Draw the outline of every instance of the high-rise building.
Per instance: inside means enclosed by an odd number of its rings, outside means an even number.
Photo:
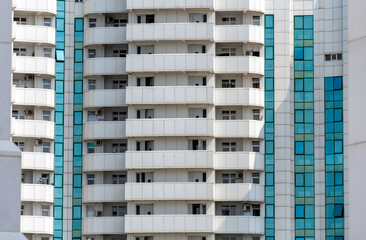
[[[13,37],[12,140],[22,151],[21,230],[29,240],[328,240],[349,240],[348,181],[348,5],[347,0],[13,0]]]

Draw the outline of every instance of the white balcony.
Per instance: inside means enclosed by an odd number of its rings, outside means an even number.
[[[264,44],[264,29],[262,26],[246,25],[216,25],[215,28],[215,42],[230,42],[251,43]]]
[[[84,76],[105,75],[122,75],[126,74],[126,58],[112,57],[99,57],[95,58],[90,58],[85,60],[84,63]]]
[[[16,30],[16,38],[15,42],[22,42],[29,43],[44,44],[55,45],[56,41],[56,29],[53,27],[42,26],[30,25],[16,25],[15,32]],[[14,27],[13,30],[14,32]]]
[[[213,41],[214,37],[214,23],[155,23],[153,24],[127,24],[127,41],[175,41],[192,41],[196,40]]]
[[[161,119],[127,119],[126,124],[126,137],[157,137],[162,136],[166,137],[171,136],[213,136],[214,123],[212,119],[200,118],[165,118]]]
[[[84,46],[93,45],[115,44],[119,44],[126,43],[126,27],[96,27],[94,28],[86,28],[84,32]]]
[[[84,15],[99,13],[99,14],[112,13],[117,13],[126,12],[126,0],[84,0]]]
[[[259,138],[263,139],[264,137],[264,121],[248,120],[216,120],[215,123],[215,137],[226,138]]]
[[[24,120],[12,119],[12,125],[11,123],[12,133],[13,137],[24,137],[42,139],[54,139],[55,133],[55,123],[50,121],[34,120]]]
[[[194,215],[189,215],[129,215],[125,216],[126,226],[126,233],[188,233],[206,233],[213,232],[214,222],[214,216],[210,215]]]
[[[56,15],[57,7],[57,1],[49,0],[16,0],[16,7],[15,12],[21,11],[24,12],[29,12],[44,13],[49,14]]]
[[[24,202],[44,202],[53,203],[54,201],[54,187],[53,185],[41,184],[21,184],[21,201]]]
[[[12,22],[12,40],[14,41],[16,39],[17,33],[17,26],[16,22]],[[13,0],[13,5],[15,1]]]
[[[20,229],[21,233],[30,234],[36,234],[53,235],[54,223],[54,219],[53,217],[39,216],[21,216],[21,218]]]
[[[248,234],[263,235],[264,233],[264,218],[256,216],[215,216],[215,228],[214,230],[216,234]]]
[[[12,54],[12,60],[11,58],[12,64],[12,71],[13,73],[16,69],[16,67],[17,57],[15,53]]]
[[[126,169],[148,169],[175,168],[173,169],[182,168],[190,169],[199,168],[213,168],[214,156],[213,151],[192,151],[186,150],[188,151],[126,151]]]
[[[126,106],[126,90],[124,89],[95,89],[97,90],[93,90],[85,91],[83,96],[84,100],[84,104],[83,107],[86,108],[92,108],[113,107],[119,107]]]
[[[188,104],[213,104],[214,100],[214,87],[200,86],[160,86],[158,87],[127,87],[126,98],[127,104]]]
[[[251,201],[264,202],[264,186],[259,184],[247,183],[238,183],[224,184],[220,184],[216,183],[215,186],[215,201]]]
[[[214,194],[213,183],[199,182],[157,182],[153,183],[126,183],[126,189],[125,194],[126,201],[140,200],[144,201],[145,200],[153,201],[158,200],[213,200]]]
[[[49,171],[54,171],[54,155],[53,153],[33,152],[22,152],[21,162],[22,164],[22,169],[40,170]]]
[[[94,235],[115,234],[124,234],[125,232],[125,217],[87,217],[82,219],[82,234],[85,235]]]
[[[84,123],[83,134],[84,140],[89,140],[114,139],[119,139],[126,138],[126,123],[123,121],[100,121],[98,122],[90,122]]]
[[[12,93],[14,94],[13,99],[14,100],[13,104],[15,105],[30,106],[45,107],[54,108],[55,106],[55,91],[53,90],[37,88],[20,88],[13,86],[13,91]]]
[[[123,153],[95,153],[93,154],[87,154],[83,156],[83,170],[84,172],[107,171],[122,171],[126,170],[125,165],[125,154]]]
[[[233,105],[238,106],[236,105],[243,106],[249,106],[264,107],[264,90],[262,89],[250,88],[216,88],[215,91],[215,104],[217,105],[224,106],[226,105],[231,106]]]
[[[123,184],[96,184],[94,185],[87,185],[83,186],[83,197],[82,199],[84,203],[93,202],[120,202],[125,201],[125,185]]]
[[[16,8],[17,4],[17,0],[12,0],[12,9],[14,10]]]
[[[16,62],[15,73],[35,74],[38,75],[47,75],[54,76],[55,74],[55,59],[51,58],[44,57],[22,56],[16,56]]]
[[[214,5],[214,0],[127,0],[127,9],[130,10],[141,10],[166,9],[213,9]]]
[[[264,58],[251,56],[216,56],[215,59],[215,73],[224,74],[251,74],[264,75]]]
[[[265,0],[215,0],[215,11],[233,11],[254,12],[260,12],[264,13],[265,11]]]
[[[128,73],[137,72],[160,72],[193,71],[214,72],[214,54],[128,54],[127,57],[126,70]]]
[[[236,169],[243,170],[241,169],[250,170],[259,170],[263,171],[264,169],[264,155],[259,153],[253,152],[215,152],[215,169]]]

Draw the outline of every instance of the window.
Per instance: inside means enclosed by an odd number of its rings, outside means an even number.
[[[43,153],[50,153],[50,142],[44,142],[43,140],[42,145],[43,149]]]
[[[236,118],[236,110],[224,110],[226,111],[222,111],[222,119],[225,120],[235,120]]]
[[[41,237],[41,240],[49,240],[49,237]]]
[[[80,3],[84,1],[82,0],[75,0],[75,2],[80,2]]]
[[[18,119],[18,111],[17,110],[13,110],[12,113],[12,118]]]
[[[113,82],[113,89],[125,89],[127,85],[127,81],[125,80],[116,80],[114,81]]]
[[[87,121],[90,122],[96,121],[96,112],[94,111],[88,111],[88,117]]]
[[[96,56],[96,50],[94,49],[88,49],[88,57],[91,58],[95,58]]]
[[[220,53],[217,53],[217,56],[236,56],[236,48],[222,48]]]
[[[222,20],[222,24],[225,25],[235,25],[236,23],[236,17],[223,17]]]
[[[21,215],[24,215],[24,205],[21,205]]]
[[[95,90],[96,88],[96,80],[88,80],[88,89],[91,90]]]
[[[260,237],[256,236],[257,237],[252,237],[252,240],[260,240]]]
[[[44,26],[52,27],[51,26],[51,18],[44,18],[43,20]]]
[[[127,51],[128,50],[121,49],[119,50],[113,50],[113,57],[126,57]]]
[[[260,109],[254,109],[252,110],[253,116],[253,120],[261,120],[260,117]]]
[[[14,17],[14,21],[19,25],[26,25],[26,18],[20,17]]]
[[[261,26],[260,25],[260,16],[253,16],[253,25]]]
[[[87,153],[90,154],[95,153],[95,144],[93,143],[87,143]]]
[[[225,216],[232,216],[236,215],[236,206],[234,205],[222,205],[222,215]]]
[[[51,111],[47,110],[43,110],[43,120],[46,121],[51,121]]]
[[[336,218],[340,218],[343,217],[343,205],[339,204],[335,204],[337,205],[334,205],[334,212],[333,216]]]
[[[338,53],[334,54],[325,54],[325,61],[329,61],[342,60],[343,58],[343,57],[342,53]]]
[[[89,27],[92,28],[96,27],[97,25],[97,19],[95,18],[89,18]]]
[[[252,175],[252,182],[255,184],[260,184],[260,173],[256,172],[253,172]]]
[[[252,151],[255,152],[260,152],[260,142],[258,141],[252,141]]]
[[[127,19],[114,19],[113,22],[113,26],[116,27],[122,27],[126,26],[127,22]]]
[[[41,209],[42,207],[42,216],[50,216],[50,206],[48,205],[42,205]]]
[[[260,216],[260,205],[252,205],[253,212],[253,216]]]
[[[235,88],[236,84],[236,80],[234,79],[229,79],[231,80],[227,79],[223,79],[222,82],[222,88]]]
[[[95,182],[95,174],[87,174],[87,185],[93,185]]]
[[[112,120],[115,121],[125,121],[127,117],[127,112],[113,112],[112,115]]]
[[[229,174],[222,174],[222,182],[225,184],[232,183],[236,183],[236,173],[231,173]]]
[[[222,148],[223,152],[235,152],[236,150],[236,142],[223,142],[222,144]]]
[[[112,183],[115,184],[125,184],[126,180],[126,175],[112,175]]]
[[[44,48],[44,57],[46,57],[50,58],[51,56],[51,51],[53,51],[49,48]]]
[[[51,89],[51,80],[49,79],[43,79],[43,89]]]
[[[252,87],[255,88],[260,88],[260,82],[259,78],[252,78]]]
[[[126,214],[126,207],[124,206],[112,206],[112,216],[125,216]]]
[[[17,54],[15,55],[18,56],[26,56],[26,49],[24,48],[13,48],[13,53]]]
[[[222,240],[236,240],[236,237],[223,237]]]
[[[15,145],[22,151],[24,151],[24,146],[25,148],[24,142],[14,142]]]
[[[127,151],[127,143],[113,143],[112,146],[112,152],[115,153],[123,153]]]

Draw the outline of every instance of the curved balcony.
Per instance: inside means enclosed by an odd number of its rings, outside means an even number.
[[[251,43],[264,44],[264,29],[262,26],[248,25],[216,25],[215,28],[215,42],[230,42]]]
[[[127,0],[127,9],[130,10],[145,10],[166,9],[213,9],[214,5],[214,0]]]
[[[14,10],[16,8],[17,4],[17,0],[12,0],[12,10]]]
[[[33,152],[22,152],[21,163],[22,169],[40,170],[49,171],[54,171],[54,155],[53,153]]]
[[[82,234],[85,235],[95,235],[114,234],[124,234],[125,232],[125,217],[86,217],[82,219]]]
[[[264,107],[264,90],[262,89],[250,88],[216,88],[215,91],[215,104],[218,105],[223,106],[227,105],[231,106],[233,105],[238,106],[236,105],[243,106],[249,106]]]
[[[94,45],[115,44],[119,44],[126,43],[126,27],[96,27],[94,28],[86,28],[84,32],[84,46]]]
[[[214,104],[214,87],[200,86],[164,86],[158,87],[127,87],[126,96],[126,104],[140,104],[144,105],[155,104]]]
[[[55,59],[51,58],[44,57],[22,56],[16,56],[16,60],[15,73],[31,74],[42,75],[46,75],[55,76]]]
[[[113,107],[119,107],[126,106],[126,90],[124,89],[95,89],[97,90],[93,90],[85,91],[83,96],[84,100],[84,104],[83,107],[86,108],[92,108]]]
[[[129,215],[125,216],[126,228],[126,233],[188,233],[200,233],[213,232],[214,222],[214,215],[185,215]]]
[[[54,139],[55,133],[55,123],[50,121],[34,120],[24,120],[12,119],[12,133],[13,137],[24,137],[28,138],[47,139]]]
[[[215,59],[215,73],[224,74],[253,74],[264,75],[264,58],[259,57],[247,56],[216,56]]]
[[[12,64],[12,71],[13,73],[16,69],[16,67],[17,57],[15,53],[12,54],[12,60],[11,58]]]
[[[53,203],[54,201],[54,187],[53,185],[41,184],[21,184],[21,201],[26,202],[44,202]]]
[[[126,58],[108,57],[99,57],[95,58],[90,58],[85,60],[84,63],[84,76],[106,75],[122,75],[126,74]]]
[[[123,121],[101,121],[97,122],[90,122],[84,123],[84,129],[83,134],[84,140],[91,140],[112,139],[119,139],[126,138],[126,123]]]
[[[137,72],[174,72],[178,71],[180,72],[191,71],[214,72],[214,58],[213,54],[128,54],[127,57],[126,70],[128,73]]]
[[[36,234],[53,235],[54,223],[54,219],[53,217],[39,216],[24,216],[24,214],[21,218],[20,230],[22,233],[29,234]]]
[[[96,184],[94,185],[87,185],[83,186],[83,199],[82,199],[84,203],[93,202],[118,202],[125,201],[125,185],[123,184]]]
[[[263,235],[264,233],[264,218],[260,217],[252,216],[215,216],[215,233],[220,234],[248,234]]]
[[[264,186],[259,184],[247,183],[240,183],[224,184],[220,184],[216,183],[215,186],[215,201],[249,201],[264,202]]]
[[[22,42],[29,43],[44,44],[55,45],[56,41],[55,36],[56,38],[56,29],[53,27],[42,26],[30,25],[17,25],[16,28],[16,38],[15,42]]]
[[[116,13],[126,12],[126,0],[84,0],[84,15],[95,14]]]
[[[215,155],[215,169],[237,169],[244,170],[242,169],[249,170],[259,170],[263,171],[264,169],[264,155],[259,153],[253,152],[216,152]]]
[[[174,151],[126,151],[126,169],[158,169],[165,168],[163,169],[172,168],[176,169],[179,168],[191,169],[198,168],[213,168],[214,156],[213,151]]]
[[[259,138],[263,139],[264,137],[264,121],[248,120],[216,120],[215,123],[215,137],[224,138]]]
[[[16,7],[15,12],[21,11],[24,12],[45,13],[48,14],[56,15],[57,7],[57,1],[49,0],[16,0]]]
[[[135,200],[142,201],[149,200],[147,201],[164,200],[213,200],[214,194],[213,188],[214,184],[213,183],[197,182],[156,182],[154,183],[125,183],[126,187],[125,196],[126,201],[131,201]]]
[[[165,118],[161,119],[126,119],[126,137],[157,137],[162,136],[166,137],[171,136],[213,136],[214,132],[213,133],[214,126],[213,119],[199,118]]]
[[[265,0],[215,0],[215,11],[233,11],[254,12],[260,12],[264,13],[265,11]]]
[[[83,156],[83,170],[84,172],[107,171],[122,171],[126,170],[125,165],[125,154],[123,153],[95,153],[93,154],[87,154]]]
[[[16,39],[17,35],[17,28],[18,24],[17,26],[16,22],[12,22],[12,40],[14,41]],[[13,0],[13,5],[15,1],[16,0]]]
[[[16,105],[28,106],[47,107],[54,108],[55,106],[55,91],[53,90],[37,88],[20,88],[13,86],[13,93],[14,95],[13,100],[14,100],[13,104]]]
[[[155,23],[153,24],[127,24],[127,41],[175,41],[192,41],[196,40],[213,41],[214,37],[214,23]]]

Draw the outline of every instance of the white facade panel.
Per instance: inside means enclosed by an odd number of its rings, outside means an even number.
[[[126,90],[124,89],[95,89],[97,90],[93,90],[85,91],[83,95],[83,107],[86,108],[91,108],[112,107],[119,107],[126,106]]]
[[[107,171],[121,171],[126,170],[125,163],[125,153],[96,153],[92,154],[87,154],[83,156],[83,171],[86,172]]]
[[[123,184],[97,184],[93,185],[84,185],[83,187],[82,200],[84,203],[101,202],[121,202],[125,200],[125,185]]]
[[[33,152],[22,152],[22,158],[21,156],[22,164],[22,169],[26,169],[31,170],[29,169],[36,170],[41,170],[54,171],[54,155],[53,153]]]
[[[126,123],[123,121],[100,121],[98,122],[90,122],[84,123],[83,134],[84,141],[85,140],[89,140],[110,139],[118,139],[125,138],[126,136],[125,131],[126,133]]]
[[[259,12],[265,12],[265,0],[215,0],[215,11],[230,11]]]
[[[257,234],[261,235],[264,234],[264,219],[263,217],[241,216],[215,216],[215,233],[228,234]]]
[[[15,73],[22,73],[31,74],[46,75],[55,76],[55,59],[51,58],[43,57],[21,56],[16,56],[16,62]]]
[[[56,15],[57,7],[57,1],[43,0],[16,0],[16,7],[15,11],[30,12],[42,13],[46,13],[54,15]]]
[[[215,201],[251,201],[264,202],[264,185],[249,183],[240,183],[224,184],[220,184],[216,183],[215,186]]]
[[[16,38],[15,42],[22,42],[31,43],[44,44],[55,45],[56,43],[56,29],[53,27],[42,26],[32,25],[16,25],[15,29],[12,30],[16,32]]]
[[[21,184],[21,201],[26,202],[44,202],[53,203],[54,201],[54,187],[53,185],[41,184]]]
[[[223,106],[228,105],[233,106],[231,105],[250,106],[264,107],[264,90],[260,89],[252,88],[216,88],[215,91],[215,104],[218,105]]]
[[[30,106],[45,107],[54,108],[55,106],[55,91],[53,90],[37,88],[21,88],[15,87],[13,86],[12,92],[14,95],[13,100],[13,104],[15,105]]]
[[[213,9],[214,5],[214,0],[127,0],[127,9],[130,10],[136,10],[163,9],[182,9],[180,8],[187,9]]]
[[[215,169],[235,169],[256,170],[264,170],[264,155],[260,153],[252,152],[216,152],[215,155]]]
[[[264,121],[250,120],[216,120],[215,123],[215,137],[238,138],[236,137],[247,138],[259,138],[263,139],[264,137]]]
[[[54,139],[55,133],[54,128],[55,130],[55,123],[50,121],[32,120],[22,120],[12,119],[12,131],[13,137],[27,137],[31,138],[48,139]]]
[[[86,28],[84,31],[84,46],[94,45],[109,44],[119,44],[126,43],[126,27],[95,27],[93,28]]]
[[[215,57],[215,73],[225,74],[253,74],[264,75],[264,58],[259,57],[247,56],[228,56],[230,57],[222,56],[219,56]]]
[[[215,42],[230,42],[251,43],[264,44],[264,29],[262,26],[248,25],[216,25],[215,28]]]
[[[94,14],[99,13],[117,13],[126,12],[126,0],[84,0],[84,15]]]
[[[104,57],[100,57],[96,58],[90,58],[85,60],[84,63],[84,76],[106,75],[121,75],[126,74],[126,58],[108,57],[102,58]]]
[[[125,217],[87,217],[82,219],[82,234],[84,235],[88,235],[109,234],[121,234],[125,233]]]
[[[42,234],[49,235],[53,235],[54,225],[54,219],[53,217],[39,216],[21,216],[21,225],[20,223],[22,233]]]

